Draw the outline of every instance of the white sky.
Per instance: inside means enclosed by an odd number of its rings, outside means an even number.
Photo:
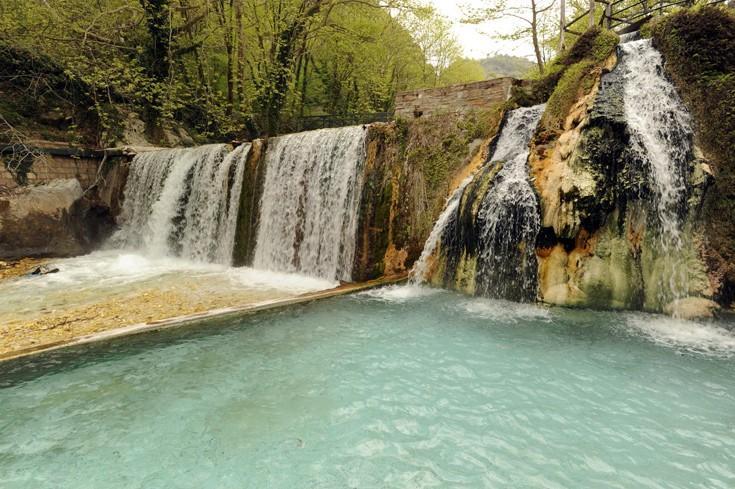
[[[427,0],[427,2],[435,6],[438,12],[447,18],[453,25],[453,31],[464,51],[464,56],[472,58],[481,58],[497,53],[533,58],[533,49],[529,40],[509,41],[494,39],[493,34],[506,34],[523,25],[521,21],[513,19],[503,19],[492,21],[479,25],[461,24],[462,12],[462,6],[468,6],[481,7],[488,4],[491,0]]]

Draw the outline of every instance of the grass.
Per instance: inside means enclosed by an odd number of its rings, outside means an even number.
[[[513,107],[522,106],[529,106],[547,102],[548,106],[541,125],[547,129],[560,129],[564,119],[572,105],[578,97],[580,89],[589,89],[594,79],[592,75],[594,69],[602,65],[613,52],[619,41],[618,37],[614,32],[594,27],[579,37],[572,47],[558,56],[551,62],[547,66],[545,75],[539,79],[531,81],[527,87],[515,89],[509,104]]]

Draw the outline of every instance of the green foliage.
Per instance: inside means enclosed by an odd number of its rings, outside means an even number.
[[[95,136],[102,122],[101,107],[97,107],[92,88],[81,79],[71,78],[63,68],[50,57],[0,41],[0,114],[11,126],[24,131],[28,130],[42,137],[64,141],[73,136],[88,144],[96,143]],[[8,144],[7,138],[1,138],[0,144]],[[50,120],[47,127],[43,127],[43,120]]]
[[[151,136],[173,122],[192,128],[198,140],[254,136],[262,132],[276,132],[294,127],[293,121],[305,115],[326,114],[344,115],[390,111],[396,91],[476,80],[483,76],[475,63],[459,58],[460,50],[447,23],[430,8],[420,8],[411,1],[385,3],[380,0],[215,0],[56,0],[50,3],[33,0],[4,0],[0,5],[0,43],[53,60],[52,65],[35,64],[58,84],[81,87],[85,100],[79,104],[95,114],[98,132],[113,140],[120,127],[120,108],[138,113],[146,120]],[[23,117],[23,111],[14,109],[10,113]]]
[[[524,57],[497,54],[483,59],[479,61],[484,69],[488,79],[499,77],[503,77],[524,78],[525,75],[533,70],[534,74],[537,72],[535,64]]]
[[[646,29],[652,37],[654,45],[661,51],[666,61],[666,68],[694,117],[697,128],[698,141],[715,168],[716,175],[714,187],[708,192],[704,207],[710,265],[721,276],[720,299],[724,302],[732,302],[735,298],[735,184],[735,15],[726,9],[715,7],[703,7],[678,12],[652,24]]]
[[[589,90],[594,82],[593,70],[601,65],[613,52],[619,41],[618,36],[613,32],[595,27],[590,29],[577,39],[573,46],[548,64],[546,74],[540,79],[531,81],[528,87],[515,88],[511,103],[520,106],[529,106],[549,102],[541,123],[542,128],[555,130],[560,129],[565,117],[579,95],[580,90]]]
[[[469,144],[478,139],[487,138],[499,122],[501,111],[497,108],[489,111],[473,111],[462,116],[450,115],[416,119],[409,124],[405,144],[405,160],[409,167],[420,167],[426,183],[426,194],[432,198],[443,196],[440,200],[432,203],[443,207],[443,199],[449,191],[450,177],[467,161]]]
[[[485,71],[482,65],[476,60],[463,58],[459,58],[450,64],[441,74],[438,80],[437,86],[446,86],[484,80],[486,79]]]

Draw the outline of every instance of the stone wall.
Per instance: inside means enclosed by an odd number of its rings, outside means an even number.
[[[104,159],[100,151],[80,150],[51,144],[47,146],[34,146],[37,155],[25,175],[25,181],[22,186],[0,162],[0,259],[15,259],[24,257],[73,256],[86,253],[94,249],[110,235],[115,226],[115,218],[119,214],[129,167],[129,157],[120,150]]]
[[[58,179],[77,179],[84,190],[95,182],[100,159],[83,158],[45,154],[41,154],[36,158],[27,175],[27,183],[31,185],[46,184]],[[18,184],[4,165],[0,165],[0,187],[11,189],[18,187]]]
[[[432,89],[417,90],[397,93],[395,103],[395,114],[397,118],[409,119],[446,113],[465,112],[478,109],[489,109],[509,99],[512,87],[523,82],[509,77],[496,79]]]

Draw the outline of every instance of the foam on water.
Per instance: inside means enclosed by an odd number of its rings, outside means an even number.
[[[405,302],[433,295],[441,291],[419,285],[409,284],[407,285],[394,285],[376,288],[363,292],[359,295],[388,302]]]
[[[225,274],[234,284],[250,287],[281,290],[296,293],[303,293],[329,289],[339,286],[339,282],[300,274],[268,271],[246,267],[229,268]]]
[[[727,357],[735,357],[735,331],[725,328],[720,324],[702,321],[691,321],[659,315],[647,314],[628,314],[625,322],[626,328],[632,334],[642,335],[657,344],[685,352]]]
[[[270,290],[296,294],[334,288],[338,282],[300,275],[274,272],[249,268],[233,268],[222,265],[192,261],[170,256],[154,257],[125,251],[105,250],[74,258],[54,260],[51,265],[61,270],[57,273],[39,276],[26,276],[0,282],[0,315],[15,316],[23,311],[36,312],[42,308],[62,308],[102,300],[109,297],[133,294],[144,288],[176,288],[178,282],[185,278],[205,281],[221,292],[243,291],[255,289],[261,291]]]
[[[515,322],[532,320],[543,321],[550,321],[551,317],[551,313],[548,307],[534,304],[514,302],[500,299],[478,298],[473,298],[462,301],[458,305],[458,309],[463,312],[472,316],[487,319]]]

